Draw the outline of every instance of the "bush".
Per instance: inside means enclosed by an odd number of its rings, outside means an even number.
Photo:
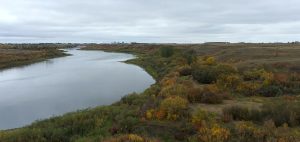
[[[128,134],[124,135],[116,136],[112,138],[105,139],[104,142],[159,142],[159,140],[155,139],[153,139],[145,137],[140,136],[136,134]]]
[[[204,57],[203,60],[203,64],[208,65],[216,65],[216,59],[214,57],[208,56],[206,57]]]
[[[200,83],[206,84],[210,84],[216,81],[217,77],[217,74],[215,68],[210,66],[205,65],[201,65],[197,66],[194,65],[192,68],[192,74],[193,78],[199,82]]]
[[[275,122],[276,126],[280,126],[286,123],[290,126],[299,126],[300,124],[300,104],[299,102],[283,101],[282,102],[272,103],[268,103],[263,105],[262,112],[264,114],[262,114],[265,118],[266,119],[271,119]]]
[[[192,118],[191,120],[194,125],[198,128],[202,127],[205,124],[203,123],[208,123],[210,124],[215,123],[216,119],[214,114],[210,113],[199,108],[198,108],[194,114],[193,113]]]
[[[201,94],[201,103],[215,104],[219,104],[223,102],[223,95],[218,94],[213,92],[209,90],[206,90],[205,88]]]
[[[237,87],[237,92],[243,95],[249,96],[253,96],[258,94],[258,90],[261,88],[261,84],[258,82],[244,82],[240,83]]]
[[[201,102],[201,94],[203,89],[199,87],[192,87],[194,88],[190,88],[187,93],[188,93],[187,96],[187,100],[188,98],[189,102],[195,103],[197,102]]]
[[[180,84],[174,84],[176,85],[168,86],[167,86],[163,88],[162,89],[159,94],[159,96],[167,97],[170,96],[179,96],[186,97],[188,92],[188,90],[187,86]]]
[[[242,81],[240,77],[241,76],[235,75],[231,74],[233,75],[224,75],[218,78],[220,79],[217,80],[217,84],[220,88],[224,88],[226,90],[232,90],[232,91],[236,89],[237,87]]]
[[[183,56],[186,60],[189,65],[193,62],[195,61],[196,57],[196,51],[192,50],[189,50],[185,52],[184,51]]]
[[[188,102],[187,100],[182,98],[178,96],[172,96],[174,97],[170,97],[163,100],[160,105],[160,110],[164,110],[162,111],[166,112],[166,116],[168,120],[176,120],[184,116],[185,116],[186,112],[188,108]]]
[[[119,103],[130,105],[140,105],[144,104],[147,100],[147,96],[142,95],[134,93],[127,95],[123,97],[122,98],[120,102]]]
[[[266,71],[262,70],[264,69],[259,70],[257,69],[252,69],[254,70],[246,71],[244,72],[243,75],[245,81],[249,81],[258,80],[261,78],[261,74]]]
[[[167,58],[173,55],[174,53],[174,49],[171,47],[161,47],[160,50],[160,55],[163,57]]]
[[[274,86],[276,85],[267,86],[265,85],[261,87],[258,92],[259,92],[259,94],[265,97],[272,97],[279,96],[283,94],[283,92],[280,86]]]
[[[300,106],[299,102],[280,102],[276,103],[272,102],[274,103],[268,103],[264,105],[263,106],[261,110],[255,109],[250,109],[245,107],[239,106],[234,106],[228,107],[223,109],[223,117],[226,116],[226,117],[230,116],[235,120],[250,121],[263,122],[267,120],[273,120],[276,126],[281,126],[286,123],[290,126],[299,126],[300,122]]]
[[[216,72],[218,77],[224,75],[236,74],[238,73],[237,69],[233,66],[229,64],[218,64],[216,67]]]
[[[200,103],[217,104],[222,103],[224,98],[226,97],[226,94],[220,92],[216,86],[212,85],[201,88],[198,87],[189,89],[187,97],[190,102],[196,103]]]
[[[232,74],[236,74],[237,72],[237,70],[233,67],[229,65],[224,64],[214,65],[213,66],[209,65],[193,64],[192,67],[192,74],[193,78],[199,82],[200,83],[206,84],[210,84],[216,82],[216,81],[220,76],[224,76]]]
[[[197,135],[198,141],[203,142],[227,142],[229,140],[231,133],[230,135],[230,130],[226,128],[224,128],[218,125],[219,124],[214,124],[214,125],[210,127],[208,126],[204,126],[199,129]]]
[[[180,68],[179,71],[180,76],[187,76],[192,74],[192,70],[190,66],[184,66]]]
[[[248,120],[255,121],[261,121],[263,118],[262,113],[257,109],[250,109],[246,107],[238,106],[231,106],[223,109],[223,117],[227,117],[230,116],[233,120],[237,120],[250,121]],[[222,118],[225,119],[227,118]]]

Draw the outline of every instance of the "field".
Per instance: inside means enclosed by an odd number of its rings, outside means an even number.
[[[144,44],[134,43],[132,44],[89,44],[82,50],[101,50],[109,52],[123,52],[135,54],[137,58],[125,62],[139,65],[155,78],[157,82],[141,94],[130,94],[124,97],[120,101],[108,106],[104,106],[83,110],[36,122],[26,127],[12,130],[0,131],[0,142],[47,141],[58,142],[62,141],[83,142],[101,141],[108,142],[158,142],[163,141],[172,142],[300,142],[300,45],[292,43],[264,43],[237,43],[233,44],[225,43],[185,44]],[[10,49],[14,54],[19,53],[14,49]],[[32,55],[39,51],[30,51]]]

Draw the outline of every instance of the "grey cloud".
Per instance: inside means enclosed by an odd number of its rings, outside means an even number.
[[[124,41],[129,42],[133,41],[140,42],[194,42],[217,41],[228,41],[237,42],[241,41],[260,42],[282,42],[299,40],[300,34],[300,15],[299,0],[228,0],[224,1],[216,0],[114,0],[28,0],[2,0],[0,7],[0,42],[101,42]]]

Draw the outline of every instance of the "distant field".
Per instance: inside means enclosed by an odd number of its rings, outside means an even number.
[[[63,56],[67,55],[63,53],[64,52],[57,49],[59,48],[49,47],[46,46],[38,48],[33,45],[32,47],[30,46],[25,46],[27,47],[22,46],[10,45],[0,45],[0,69],[8,68],[11,67],[24,65],[40,61],[47,59],[57,57]]]
[[[300,45],[286,44],[281,45],[271,44],[257,44],[253,44],[246,45],[248,44],[241,45],[237,44],[237,45],[233,44],[233,45],[220,46],[212,45],[201,45],[193,47],[199,55],[209,55],[217,57],[218,60],[224,62],[232,63],[236,65],[241,68],[250,68],[260,66],[264,66],[271,69],[282,71],[296,71],[296,72],[300,71]]]

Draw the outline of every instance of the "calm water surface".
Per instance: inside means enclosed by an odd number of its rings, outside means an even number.
[[[115,53],[108,53],[100,51],[83,51],[74,49],[70,49],[66,51],[74,56],[71,56],[53,59],[47,61],[34,64],[20,68],[16,68],[0,71],[0,129],[8,129],[25,126],[38,119],[48,118],[52,116],[60,115],[65,113],[99,105],[107,105],[117,101],[123,96],[129,93],[143,91],[155,82],[151,76],[138,66],[127,64],[121,62],[135,57],[129,54]]]

